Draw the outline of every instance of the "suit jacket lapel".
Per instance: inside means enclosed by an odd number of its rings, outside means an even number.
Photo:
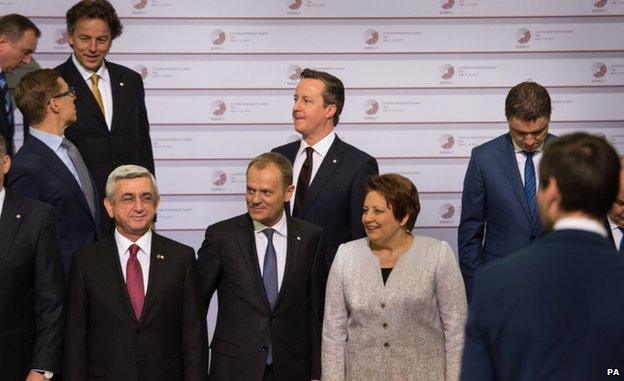
[[[297,263],[300,257],[301,240],[305,237],[300,236],[298,223],[291,218],[287,216],[287,245],[286,262],[281,284],[276,301],[274,310],[278,309],[284,294],[288,288],[289,283],[290,283],[295,275],[295,270],[297,267]]]
[[[115,242],[114,235],[111,235],[99,242],[101,249],[97,251],[102,263],[102,269],[115,296],[119,302],[122,310],[124,310],[129,319],[136,322],[133,309],[125,286],[126,284],[124,280],[119,258],[118,250]]]
[[[255,285],[259,297],[263,302],[268,311],[271,310],[269,302],[265,292],[264,285],[260,269],[255,241],[253,224],[252,220],[248,214],[246,214],[244,219],[241,219],[238,224],[239,229],[237,233],[237,240],[240,247],[240,251],[243,256],[250,276]]]
[[[521,179],[513,145],[511,141],[511,137],[507,133],[503,144],[499,145],[499,149],[501,153],[499,156],[501,164],[513,191],[517,198],[529,222],[533,225],[532,219],[524,191],[524,186]]]
[[[303,204],[300,216],[304,216],[319,194],[340,164],[341,162],[341,157],[344,151],[343,142],[336,136],[334,141],[330,147],[310,185]]]
[[[104,128],[108,131],[105,118],[87,83],[82,76],[74,64],[70,55],[68,62],[72,70],[71,71],[70,85],[75,88],[77,96],[76,102],[81,102],[85,104],[87,109],[101,121],[100,127]]]
[[[0,266],[1,266],[5,256],[8,251],[19,228],[23,219],[21,212],[21,206],[11,193],[5,190],[5,198],[3,206],[0,212]]]
[[[90,209],[83,191],[79,184],[70,171],[57,155],[46,145],[34,136],[33,136],[27,140],[24,145],[28,147],[38,154],[42,156],[42,161],[45,166],[60,179],[62,183],[66,185],[70,189],[85,211],[92,219],[95,223],[95,217]]]
[[[139,324],[145,320],[154,304],[161,289],[168,262],[166,246],[160,236],[153,232],[152,235],[152,244],[150,256],[150,265],[147,289],[141,316],[139,320]]]

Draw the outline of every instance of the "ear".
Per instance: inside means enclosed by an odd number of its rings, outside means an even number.
[[[61,107],[59,103],[58,102],[57,98],[51,98],[49,102],[50,108],[54,113],[59,113],[61,109]]]
[[[106,197],[103,202],[108,215],[109,215],[109,217],[114,219],[113,205],[112,204],[108,197]]]
[[[4,176],[9,171],[11,164],[11,159],[9,155],[4,154],[3,157],[0,158],[0,167],[2,170],[2,176]]]
[[[325,114],[326,119],[333,119],[334,116],[337,111],[337,108],[335,104],[331,104],[326,107]]]
[[[295,189],[295,186],[292,184],[286,188],[284,199],[284,202],[289,202]]]
[[[4,35],[0,35],[0,51],[4,50],[4,47],[8,44],[10,43],[10,39],[8,36]]]
[[[403,227],[405,227],[406,224],[410,217],[410,216],[408,213],[400,222],[400,226]]]

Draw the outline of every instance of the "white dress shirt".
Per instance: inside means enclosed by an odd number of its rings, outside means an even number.
[[[278,293],[280,291],[285,268],[287,251],[287,230],[286,215],[284,211],[281,220],[271,227],[275,230],[272,240],[276,253],[278,285]],[[254,227],[254,232],[258,261],[261,275],[263,275],[263,267],[265,254],[268,243],[267,237],[262,231],[269,227],[257,221],[253,221]]]
[[[0,187],[0,217],[2,214],[3,206],[6,192],[5,191],[3,186],[1,189]]]
[[[525,183],[524,174],[525,165],[526,161],[526,157],[521,147],[516,144],[512,139],[513,144],[517,163],[523,185]],[[533,155],[533,161],[535,170],[536,192],[539,190],[539,164],[541,160],[544,144],[541,144],[536,150]]]
[[[334,141],[336,136],[335,132],[332,132],[311,147],[314,149],[312,171],[310,179],[310,184],[311,184],[323,160]],[[306,158],[305,149],[310,146],[302,139],[301,143],[293,164],[293,184],[295,187],[295,191],[291,198],[290,206],[291,214],[294,207],[295,196],[297,191],[296,187],[301,170]]]
[[[606,238],[608,236],[607,232],[605,228],[602,224],[597,221],[588,218],[574,217],[566,217],[558,220],[553,226],[553,230],[567,230],[569,229],[586,231],[598,234]]]
[[[61,145],[64,137],[62,136],[52,134],[38,130],[34,128],[30,128],[29,134],[35,137],[40,140],[54,152],[65,165],[71,173],[83,191],[84,191],[83,184],[81,183],[79,175],[77,171],[73,162],[69,156],[67,149]]]
[[[112,125],[113,103],[110,77],[104,61],[102,65],[96,73],[100,78],[98,82],[98,88],[102,97],[104,107],[105,119],[107,125],[110,131]],[[88,89],[92,88],[91,76],[95,73],[86,69],[79,63],[74,54],[72,54],[72,60],[77,69],[87,84]]]
[[[118,251],[119,258],[124,280],[126,280],[126,268],[128,260],[130,256],[129,249],[132,244],[137,244],[140,249],[137,254],[137,258],[141,266],[143,278],[144,294],[147,293],[148,280],[149,274],[150,260],[152,237],[152,233],[150,229],[134,243],[119,233],[119,231],[115,228],[114,236]]]
[[[617,224],[616,224],[609,218],[608,220],[615,245],[617,250],[619,251],[620,247],[621,240],[623,235],[619,228]]]

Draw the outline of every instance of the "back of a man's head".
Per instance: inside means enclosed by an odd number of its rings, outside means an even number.
[[[564,135],[545,146],[543,157],[540,163],[540,188],[549,187],[550,179],[554,179],[561,195],[560,206],[563,211],[570,212],[582,212],[598,220],[602,220],[609,210],[617,195],[619,188],[620,161],[614,148],[605,139],[584,133],[575,133]]]

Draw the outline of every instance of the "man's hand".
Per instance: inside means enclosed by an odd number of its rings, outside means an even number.
[[[42,374],[35,371],[31,370],[28,375],[25,381],[46,381],[46,380]]]

